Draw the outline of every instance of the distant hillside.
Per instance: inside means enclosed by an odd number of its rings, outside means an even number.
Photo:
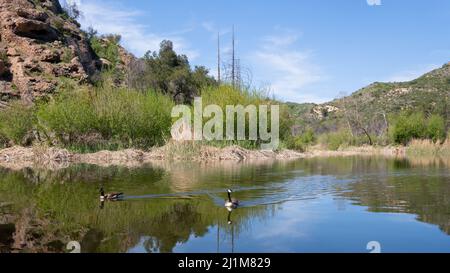
[[[302,104],[288,103],[292,115],[295,119],[296,128],[295,132],[300,132],[307,127],[313,128],[317,133],[332,131],[346,126],[345,114],[350,110],[359,112],[361,119],[366,119],[378,116],[382,116],[387,119],[393,114],[397,114],[403,111],[415,112],[420,111],[426,114],[438,114],[444,117],[449,125],[450,123],[450,115],[449,111],[450,101],[450,62],[440,68],[432,71],[414,80],[406,82],[398,82],[386,83],[376,82],[355,92],[349,96],[337,99],[327,103],[321,104]],[[380,128],[370,128],[377,131]]]

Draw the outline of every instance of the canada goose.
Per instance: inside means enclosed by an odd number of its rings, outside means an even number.
[[[228,212],[227,221],[228,225],[232,225],[233,223],[232,219],[231,218],[232,210],[229,210]]]
[[[232,198],[231,197],[232,190],[230,189],[228,189],[227,192],[228,196],[228,200],[225,201],[225,207],[229,210],[231,210],[237,208],[239,205],[239,200]]]
[[[115,201],[121,198],[123,194],[122,192],[118,192],[110,193],[105,194],[103,187],[100,190],[100,200],[102,201],[106,200]]]

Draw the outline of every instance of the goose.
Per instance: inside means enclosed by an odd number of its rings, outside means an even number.
[[[227,221],[228,225],[232,225],[233,223],[232,218],[231,220],[231,215],[233,210],[228,210],[228,212]]]
[[[110,193],[105,194],[103,187],[100,190],[100,200],[103,201],[107,200],[114,201],[118,200],[119,199],[123,196],[123,194],[122,192],[118,192]]]
[[[230,189],[228,189],[227,192],[228,196],[228,200],[225,201],[225,207],[229,210],[231,210],[237,208],[239,205],[239,200],[232,198],[231,197],[232,190]]]

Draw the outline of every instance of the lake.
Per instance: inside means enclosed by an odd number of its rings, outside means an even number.
[[[383,252],[450,252],[450,172],[448,159],[411,160],[376,157],[335,157],[252,163],[158,163],[137,167],[74,165],[64,169],[52,170],[33,168],[18,170],[0,169],[0,252],[65,252],[68,241],[79,241],[82,252],[205,252],[209,253],[254,252],[370,252],[367,247],[369,242],[377,242]],[[123,200],[115,202],[99,202],[99,187],[104,187],[106,192],[120,191],[125,193]],[[233,197],[240,199],[240,207],[230,212],[224,206],[227,188],[233,189]]]

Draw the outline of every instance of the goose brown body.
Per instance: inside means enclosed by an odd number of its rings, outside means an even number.
[[[123,195],[123,193],[121,192],[119,192],[105,193],[102,187],[100,190],[100,199],[103,200],[116,200],[120,199]]]

